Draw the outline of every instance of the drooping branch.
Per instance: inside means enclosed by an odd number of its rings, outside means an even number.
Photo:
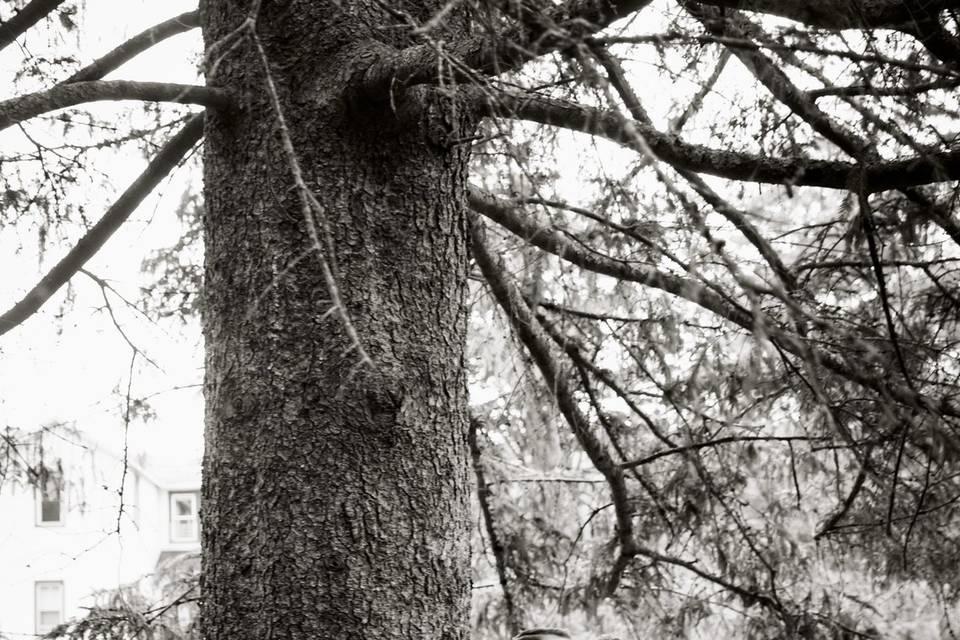
[[[499,305],[509,319],[515,333],[541,371],[547,387],[552,391],[561,412],[587,456],[604,477],[610,489],[617,525],[617,539],[620,549],[604,589],[606,595],[612,595],[617,589],[623,572],[634,557],[641,556],[654,561],[681,567],[735,594],[749,598],[774,611],[780,611],[781,607],[774,599],[741,586],[706,571],[693,562],[669,556],[640,545],[635,538],[631,511],[623,471],[613,460],[600,440],[594,435],[569,383],[569,377],[550,348],[550,341],[528,307],[514,284],[509,281],[501,265],[486,245],[485,230],[480,218],[473,216],[471,220],[472,253]]]
[[[104,215],[58,263],[16,304],[0,316],[0,336],[20,324],[32,315],[94,255],[139,205],[184,157],[202,135],[204,116],[200,114],[191,118],[182,130],[167,142],[139,176],[110,207]]]
[[[902,28],[903,32],[913,36],[934,56],[947,63],[955,63],[960,62],[960,38],[950,32],[940,21],[937,16],[926,20],[919,20]]]
[[[751,331],[755,322],[749,311],[722,298],[714,291],[695,281],[675,275],[662,272],[651,266],[616,260],[593,252],[583,251],[560,233],[537,225],[522,215],[511,205],[472,186],[467,193],[468,205],[475,211],[487,217],[532,244],[583,268],[619,279],[634,282],[655,288],[693,302]]]
[[[571,360],[579,378],[581,388],[585,391],[600,425],[617,457],[618,463],[622,465],[628,458],[617,432],[617,426],[603,406],[595,386],[591,379],[591,375],[624,400],[633,412],[645,422],[650,430],[669,446],[674,446],[673,442],[659,429],[653,421],[633,400],[628,392],[616,381],[611,373],[599,367],[588,357],[582,353],[576,341],[572,340],[537,308],[537,302],[524,294],[524,299],[545,332],[553,341]],[[652,481],[635,468],[628,472],[641,486],[652,501],[660,517],[669,530],[674,530],[663,496]]]
[[[0,24],[0,50],[4,49],[35,24],[55,10],[65,0],[32,0],[9,20]]]
[[[287,123],[264,47],[251,23],[250,32],[259,60],[263,67],[265,88],[269,97],[284,152],[298,198],[301,210],[315,256],[319,263],[332,305],[328,313],[337,313],[345,331],[351,342],[349,349],[356,349],[360,357],[359,364],[372,366],[373,362],[361,341],[352,319],[343,301],[334,271],[335,249],[323,206],[313,192],[307,185]]]
[[[70,84],[80,82],[98,80],[134,57],[165,39],[190,30],[199,26],[199,11],[193,11],[184,13],[147,29],[126,41],[92,63],[81,69],[60,84]]]
[[[900,69],[904,71],[924,72],[952,79],[957,78],[959,72],[950,66],[888,56],[874,52],[865,53],[847,49],[833,48],[801,41],[784,42],[773,39],[758,41],[747,38],[714,35],[707,33],[692,34],[686,31],[670,31],[664,33],[636,35],[595,36],[585,39],[592,44],[608,45],[619,44],[654,44],[660,46],[673,42],[704,45],[711,44],[720,44],[733,49],[743,49],[757,51],[768,50],[786,54],[797,52],[804,52],[827,58],[834,57],[858,63],[882,65]]]
[[[794,186],[811,186],[835,189],[846,189],[859,169],[855,163],[804,158],[781,158],[762,156],[686,143],[677,136],[661,132],[650,126],[634,121],[633,125],[654,154],[671,165],[732,180]],[[463,103],[491,116],[512,118],[531,121],[599,136],[640,152],[634,137],[625,130],[626,120],[618,114],[568,101],[506,91],[494,91],[464,86],[457,90]],[[869,193],[960,179],[960,150],[940,150],[891,161],[875,160],[867,164],[865,172],[866,186]]]
[[[222,109],[230,108],[232,101],[224,90],[201,86],[151,82],[115,81],[92,81],[59,85],[47,90],[21,96],[0,102],[0,130],[44,113],[79,104],[98,101],[131,100],[172,102],[183,104],[195,104]]]
[[[513,595],[507,576],[507,565],[505,549],[495,525],[490,500],[490,486],[486,479],[481,456],[482,452],[478,440],[478,432],[481,426],[481,419],[471,414],[468,438],[474,471],[477,483],[477,497],[490,545],[490,549],[494,556],[495,565],[503,596],[509,632],[513,636],[520,631],[522,622],[514,602]]]
[[[662,290],[694,303],[752,333],[759,327],[772,342],[786,351],[814,362],[850,381],[909,407],[918,408],[937,414],[960,417],[960,406],[950,397],[930,398],[915,390],[892,382],[887,377],[874,376],[860,366],[852,366],[828,352],[815,349],[806,338],[784,328],[767,316],[757,316],[736,303],[721,298],[716,292],[697,283],[671,274],[665,274],[647,266],[640,267],[585,250],[554,230],[542,227],[521,215],[509,204],[472,187],[468,192],[468,206],[532,244],[584,269]]]
[[[569,372],[561,365],[550,347],[550,340],[546,335],[514,284],[509,281],[500,263],[487,247],[485,228],[479,217],[474,214],[470,220],[471,251],[486,281],[499,305],[508,318],[515,333],[530,355],[543,376],[546,388],[552,392],[561,413],[593,465],[606,479],[611,495],[617,524],[617,536],[620,552],[605,586],[605,595],[612,595],[618,587],[623,571],[637,552],[632,513],[629,504],[630,500],[623,471],[612,458],[604,445],[593,432],[587,418],[580,409],[579,403],[570,384]]]

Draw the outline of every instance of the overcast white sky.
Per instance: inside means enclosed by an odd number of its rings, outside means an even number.
[[[103,305],[99,287],[82,275],[73,279],[74,304],[63,307],[65,290],[61,290],[41,311],[18,328],[0,338],[0,428],[8,425],[30,430],[55,421],[75,421],[77,427],[116,449],[122,446],[122,406],[127,385],[131,351],[105,312],[96,310]],[[135,450],[146,451],[154,464],[164,466],[197,458],[202,442],[202,402],[200,388],[172,391],[176,387],[201,382],[202,344],[198,328],[155,327],[147,324],[114,298],[114,308],[125,332],[163,368],[159,370],[138,359],[133,378],[134,396],[159,393],[150,400],[158,414],[156,421],[131,424],[131,441]],[[131,300],[135,300],[141,283],[140,262],[148,250],[172,243],[177,235],[174,212],[190,175],[183,169],[140,208],[88,266],[90,271],[104,278]],[[163,1],[87,1],[80,29],[65,37],[67,46],[80,41],[81,63],[88,63],[146,27],[195,7],[195,0]],[[67,250],[66,244],[51,242],[41,262],[37,253],[36,232],[0,228],[0,306],[6,309],[23,295]],[[193,71],[200,45],[198,30],[166,41],[110,75],[111,79],[195,82]],[[96,168],[109,174],[115,193],[100,191],[82,194],[90,219],[96,220],[110,201],[140,172],[147,162],[135,149],[127,156],[106,160]],[[55,29],[56,37],[43,29],[31,31],[25,45],[36,56],[50,47],[62,47],[63,29]],[[12,45],[0,61],[0,76],[8,79],[2,86],[13,87],[11,69],[22,52]],[[24,143],[24,135],[14,128],[0,135],[0,143],[6,151]],[[31,135],[44,136],[42,124],[30,124]]]

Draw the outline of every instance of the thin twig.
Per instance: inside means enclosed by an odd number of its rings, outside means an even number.
[[[342,297],[325,251],[334,257],[332,236],[322,207],[303,179],[303,175],[286,121],[264,48],[251,23],[251,36],[265,75],[265,86],[272,105],[286,158],[300,203],[301,210],[312,246],[317,256],[328,294],[351,343],[348,348],[356,348],[361,364],[374,365],[362,344]]]

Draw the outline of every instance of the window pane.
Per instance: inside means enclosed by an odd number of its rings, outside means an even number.
[[[61,480],[60,475],[52,472],[47,474],[43,480],[39,485],[39,489],[37,497],[38,503],[38,523],[61,523]]]
[[[61,602],[61,584],[58,582],[39,582],[37,585],[37,608],[43,610],[59,610]]]
[[[178,516],[189,516],[193,514],[193,500],[185,498],[177,498],[175,501],[175,514]]]
[[[188,519],[184,520],[179,519],[174,521],[174,531],[173,535],[176,540],[192,540],[195,536],[194,532],[193,521]]]
[[[42,492],[45,499],[50,499],[59,500],[59,482],[57,476],[50,472],[43,484]]]
[[[40,623],[41,627],[46,627],[48,630],[56,625],[60,624],[60,611],[40,611]]]
[[[41,522],[60,522],[60,504],[59,500],[53,501],[44,499],[41,504]]]
[[[199,495],[195,492],[170,493],[170,537],[173,542],[196,542],[198,538],[199,521],[198,512]]]

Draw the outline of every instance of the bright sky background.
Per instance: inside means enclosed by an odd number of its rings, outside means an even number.
[[[52,422],[69,421],[115,451],[123,444],[122,409],[127,386],[131,351],[105,311],[96,311],[102,304],[100,288],[80,274],[72,280],[74,303],[63,308],[65,287],[36,315],[0,339],[0,428],[8,426],[31,430]],[[160,471],[173,465],[196,462],[202,445],[202,398],[200,388],[173,389],[202,382],[202,341],[198,327],[152,327],[114,297],[112,301],[118,320],[133,341],[161,366],[161,371],[138,359],[133,375],[133,396],[156,394],[150,401],[157,414],[157,420],[131,423],[130,440],[133,452],[147,452],[149,463]],[[139,264],[149,250],[172,244],[178,231],[174,213],[191,173],[182,169],[152,195],[86,267],[109,282],[129,300],[136,300],[143,280]],[[86,64],[147,27],[196,7],[196,0],[170,0],[160,3],[146,0],[89,1],[77,16],[81,28],[65,35],[58,24],[53,37],[44,28],[30,32],[25,45],[37,56],[47,48],[80,43],[81,63]],[[66,252],[68,245],[52,240],[41,262],[37,251],[36,232],[0,228],[0,305],[6,310]],[[200,47],[199,30],[168,39],[107,77],[113,79],[195,82],[195,65]],[[135,149],[127,156],[106,160],[96,168],[109,174],[116,192],[83,193],[88,217],[96,221],[109,203],[147,164]],[[22,52],[13,44],[0,60],[0,74],[12,88],[12,70]],[[24,143],[24,136],[15,127],[0,135],[4,150]],[[31,125],[32,135],[42,134],[42,125]]]

